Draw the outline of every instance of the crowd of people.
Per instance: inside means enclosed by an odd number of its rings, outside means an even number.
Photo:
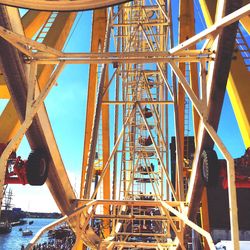
[[[75,238],[68,236],[64,239],[49,240],[48,242],[41,243],[43,244],[38,244],[33,247],[33,250],[70,250],[72,249],[75,242]]]
[[[75,235],[72,230],[70,232],[59,238],[55,237],[56,238],[50,238],[48,241],[34,245],[32,249],[35,250],[70,250],[72,249],[76,239],[75,240]],[[26,248],[23,246],[22,245],[21,250],[23,250]],[[68,233],[68,230],[67,231]]]

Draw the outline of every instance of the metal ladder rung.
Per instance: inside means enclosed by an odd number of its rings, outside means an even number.
[[[53,12],[47,20],[46,22],[41,29],[36,38],[36,41],[42,42],[46,36],[57,16],[58,14],[58,12]]]

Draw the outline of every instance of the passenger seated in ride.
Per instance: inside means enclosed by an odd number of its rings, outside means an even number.
[[[154,80],[155,79],[147,78],[149,85],[148,83],[149,88],[155,87],[154,86]]]
[[[146,105],[143,110],[143,116],[144,114],[145,118],[148,118],[152,117],[152,113],[150,109],[149,108],[148,109]]]
[[[141,165],[139,165],[137,169],[139,173],[140,172],[144,172],[145,170],[143,166]]]
[[[154,198],[152,192],[148,193],[150,194],[149,199],[150,200],[154,200]]]
[[[150,136],[146,137],[144,137],[140,136],[138,139],[139,144],[141,144],[143,146],[148,146],[152,145],[153,142],[152,141]]]
[[[139,200],[145,200],[145,196],[146,197],[143,193],[144,192],[140,192],[139,196]]]
[[[150,166],[143,167],[142,165],[139,165],[137,169],[138,172],[141,172],[146,174],[148,172],[154,172],[154,168],[155,168],[153,163],[151,163]]]
[[[148,195],[144,198],[147,200],[154,200],[153,195],[152,197],[152,192],[150,192],[149,195]]]
[[[154,169],[155,167],[153,163],[151,163],[150,166],[147,166],[144,171],[147,172],[147,171],[150,172],[154,172]]]

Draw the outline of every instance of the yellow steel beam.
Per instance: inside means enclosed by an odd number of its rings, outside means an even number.
[[[97,80],[97,64],[91,64],[90,67],[89,72],[88,95],[87,99],[86,122],[85,130],[84,145],[83,159],[82,168],[82,175],[81,184],[80,197],[83,198],[83,193],[85,183],[85,179],[87,164],[89,148],[91,141],[91,133],[93,124],[93,120],[95,107],[96,98]],[[93,14],[92,29],[91,52],[98,52],[99,46],[103,47],[105,35],[106,25],[106,10],[99,9],[101,10],[95,10]]]
[[[181,0],[183,1],[180,1],[180,14],[179,23],[180,27],[179,32],[179,43],[183,42],[187,39],[195,35],[194,18],[194,10],[193,1],[191,0],[185,1]],[[184,107],[185,97],[184,92],[181,86],[179,86],[179,91],[178,102],[179,108],[178,113],[179,111],[180,132],[181,138],[182,156],[184,156]],[[197,70],[196,63],[190,63],[190,83],[195,94],[198,96],[198,74]],[[196,139],[197,135],[199,123],[199,116],[193,106],[193,113],[194,133]],[[180,68],[183,73],[187,78],[187,75],[185,71],[185,65],[184,63],[180,63]],[[190,49],[191,49],[195,47],[191,47]]]
[[[178,114],[176,114],[178,117],[177,121],[178,123],[178,130],[179,138],[178,138],[176,133],[176,139],[177,139],[179,143],[180,153],[179,151],[180,155],[179,157],[177,153],[177,157],[184,159],[184,131],[185,99],[185,93],[183,88],[180,83],[179,85],[178,83],[177,102],[178,110]],[[190,16],[187,10],[186,9],[187,6],[189,1],[181,0],[179,3],[179,43],[180,43],[186,40],[187,32],[187,28],[189,21]],[[183,186],[182,173],[181,166],[176,167],[176,177],[175,175],[176,191],[178,195],[179,193],[179,199],[183,199],[184,197]],[[181,63],[180,62],[179,67],[182,72],[184,76],[185,74],[185,63]]]
[[[237,60],[233,60],[231,64],[231,72],[230,72],[227,84],[227,89],[232,105],[240,130],[244,143],[246,148],[250,146],[250,104],[246,93],[250,93],[250,85],[245,83],[249,80],[250,74],[244,64],[244,61],[239,51],[237,54]],[[213,18],[215,14],[215,9],[212,7],[211,0],[200,0],[203,13],[204,13],[205,20],[208,27],[213,24]],[[249,16],[247,16],[243,18],[242,17],[241,21],[245,29],[249,34],[250,25],[248,21],[250,20]]]
[[[65,43],[69,34],[73,24],[77,13],[59,13],[52,25],[45,38],[43,43],[58,50],[62,50]],[[47,65],[38,67],[37,75],[38,77],[38,81],[40,89],[43,89],[45,85],[49,79],[54,69],[54,65]],[[64,167],[59,164],[56,167],[56,171],[60,171],[61,173],[65,172],[60,177],[63,183],[68,184],[68,177],[65,171]],[[64,202],[61,200],[57,200],[57,195],[56,190],[53,183],[48,182],[47,184],[60,209],[60,203]],[[44,131],[46,131],[48,136],[53,136],[53,133],[49,133],[48,129],[46,120],[50,121],[46,118],[42,112],[37,113],[43,122],[44,128],[47,127]],[[55,157],[55,161],[56,159],[59,163],[58,158],[59,156],[56,152]],[[69,196],[71,190],[69,187],[69,194],[66,195]]]
[[[58,50],[62,50],[73,24],[76,16],[76,15],[75,11],[71,13],[59,13],[57,17],[53,23],[44,40],[43,43]],[[49,65],[41,66],[41,64],[38,68],[38,75],[40,88],[42,88],[49,78],[54,68],[54,65]]]
[[[247,32],[249,35],[250,33],[250,16],[247,16],[243,17],[240,21],[240,22],[244,28]]]
[[[10,95],[7,87],[5,81],[4,77],[2,73],[0,73],[0,99],[9,99],[10,97]]]
[[[63,164],[61,158],[60,154],[58,150],[47,114],[47,113],[43,105],[39,111],[37,116],[35,118],[35,122],[37,125],[39,120],[39,124],[35,129],[32,125],[27,134],[28,140],[32,147],[38,146],[42,146],[48,148],[52,159],[50,171],[48,179],[47,184],[60,210],[64,213],[68,213],[72,207],[71,200],[75,198],[74,193]],[[18,10],[14,8],[4,8],[0,10],[3,16],[1,20],[4,24],[8,28],[19,34],[24,34],[21,22],[19,18]],[[61,33],[64,35],[54,37],[55,40],[59,39],[62,44],[61,49],[66,39],[74,20],[72,19],[66,19],[67,25],[62,25],[63,31],[60,26]],[[15,92],[10,93],[15,99],[15,104],[17,104],[19,108],[17,117],[23,117],[21,112],[25,110],[20,110],[22,106],[22,102],[26,103],[23,96],[23,93],[20,93],[20,99],[17,100]],[[10,80],[8,83],[8,87],[17,83]],[[7,76],[11,79],[19,79],[19,78],[14,75]],[[36,140],[35,135],[41,135],[42,140]],[[9,134],[14,130],[10,127],[8,127]],[[14,117],[15,113],[13,111],[11,119],[15,120]],[[13,128],[18,124],[13,122],[12,124]],[[20,86],[21,79],[18,83],[18,88],[22,88]],[[20,79],[24,73],[20,71]],[[73,14],[66,13],[66,15],[72,16]],[[22,82],[23,86],[27,82]],[[4,122],[7,122],[6,118]],[[47,75],[47,80],[49,77]],[[68,23],[71,22],[71,25]],[[50,33],[53,35],[53,32]],[[59,28],[57,25],[57,29]],[[5,64],[9,63],[9,61]]]
[[[250,78],[250,73],[245,66],[244,61],[238,50],[237,55],[237,59],[232,61],[231,65],[231,69],[228,80],[227,85],[227,89],[231,102],[238,124],[244,143],[246,148],[250,147],[250,104],[249,100],[250,86],[248,83]]]
[[[103,149],[103,166],[105,166],[110,154],[110,147],[109,120],[109,106],[107,105],[103,105],[102,108],[102,129]],[[107,171],[105,174],[103,181],[103,198],[106,199],[110,199],[110,172],[109,167]],[[103,222],[104,229],[104,233],[103,231],[105,237],[109,235],[110,231],[109,228],[109,224],[110,220],[106,219]],[[104,214],[109,214],[110,209],[110,205],[105,205],[104,208]],[[107,90],[103,98],[103,101],[108,101],[109,99],[109,91]],[[108,79],[108,75],[107,73],[104,88],[108,87],[109,80]]]
[[[204,188],[203,191],[201,201],[201,220],[202,228],[208,232],[210,231],[209,213],[208,206],[207,189],[208,188]],[[207,242],[205,238],[203,236],[204,246],[204,250],[208,250],[210,249]]]
[[[82,199],[84,192],[84,188],[86,175],[88,155],[89,150],[91,141],[91,134],[92,130],[96,99],[97,81],[98,79],[97,74],[97,70],[98,64],[90,64],[89,75],[88,92],[87,101],[85,130],[84,145],[83,157],[82,170],[81,185],[80,196]],[[93,11],[92,29],[91,52],[98,52],[99,48],[103,48],[104,44],[106,26],[107,14],[107,9],[101,9]],[[107,118],[109,116],[107,108],[103,110],[103,131],[106,131],[108,128],[108,124],[106,124]],[[103,162],[104,164],[107,160],[110,152],[106,149],[110,147],[107,147],[104,143],[103,148]],[[76,245],[76,250],[87,249],[83,244],[82,240],[79,239]],[[103,142],[109,142],[109,139],[107,139],[108,133],[103,133]],[[106,173],[104,181],[106,186],[106,180],[109,179],[109,173]],[[106,212],[108,206],[107,204],[104,208]],[[104,193],[104,197],[107,196],[106,191]],[[76,233],[79,235],[79,232]]]
[[[200,0],[200,3],[204,18],[206,23],[208,27],[212,25],[214,23],[216,10],[216,2],[215,2],[208,0]],[[202,226],[206,231],[210,232],[209,213],[207,195],[207,189],[205,186],[202,193],[201,201],[202,199],[201,208],[201,220]],[[204,249],[207,250],[209,249],[208,245],[205,239],[206,238],[203,238],[204,244]]]
[[[2,114],[0,118],[1,129],[0,138],[0,142],[3,143],[8,143],[13,136],[18,130],[20,126],[20,123],[16,110],[12,101],[12,99],[10,99]],[[10,94],[5,81],[3,74],[0,74],[0,98],[8,99],[10,98]],[[11,23],[13,28],[16,29],[20,28],[17,21],[16,24],[13,19],[16,15],[18,11],[14,9],[16,8],[7,8],[9,15],[11,19],[12,23]],[[24,29],[24,33],[26,33],[26,26]],[[32,30],[35,30],[35,26],[33,26]],[[27,36],[30,37],[31,39],[31,36]]]
[[[66,40],[70,30],[73,24],[75,13],[62,13],[58,18],[48,34],[44,42],[53,47],[60,50],[63,46]],[[2,135],[2,138],[6,138],[2,141],[0,141],[5,143],[6,140],[10,140],[15,132],[19,129],[20,123],[17,114],[11,99],[2,116],[1,123],[1,127],[4,128]],[[28,11],[26,15],[22,19],[23,23],[24,31],[27,37],[32,38],[33,36],[39,29],[47,19],[50,14],[49,12],[45,13],[34,11]],[[46,66],[40,67],[39,76],[39,82],[41,88],[47,82],[55,66]],[[0,78],[0,98],[9,98],[9,92],[5,83],[3,75],[1,73]],[[63,32],[60,31],[62,30],[60,24],[63,28]]]
[[[180,3],[180,14],[179,23],[180,27],[179,34],[179,43],[183,42],[187,39],[195,35],[194,18],[194,6],[192,0],[187,1],[183,0]],[[179,93],[178,100],[179,108],[178,113],[179,111],[179,117],[181,133],[181,140],[182,156],[184,159],[184,114],[184,110],[185,96],[184,91],[180,85],[179,87]],[[198,81],[198,74],[197,67],[196,63],[190,63],[190,84],[196,96],[199,96]],[[193,117],[194,134],[195,138],[195,143],[196,145],[197,136],[199,125],[200,119],[198,114],[194,107],[192,107]],[[209,231],[209,226],[208,228],[209,223],[205,215],[202,216],[203,222],[203,228],[207,231]],[[187,73],[185,71],[185,63],[180,64],[180,68],[184,75],[188,77]],[[202,211],[208,211],[207,207],[207,203],[205,200],[202,204],[203,208]],[[205,246],[205,250],[209,249],[208,248],[207,243]],[[189,49],[196,48],[194,46]]]
[[[0,141],[3,143],[8,143],[13,136],[18,130],[20,126],[20,122],[14,106],[12,100],[10,100],[0,118],[1,130],[0,137]],[[28,11],[24,16],[22,19],[23,29],[24,27],[24,32],[27,37],[32,38],[34,35],[39,29],[48,17],[50,13],[48,12]],[[10,98],[10,94],[6,85],[5,80],[3,74],[0,74],[0,98],[4,98],[8,99]]]
[[[202,202],[201,207],[202,205],[201,214],[202,228],[208,232],[210,231],[209,218],[208,204],[207,197],[207,191],[206,187],[205,187],[202,194]],[[196,63],[190,63],[190,74],[191,85],[193,90],[197,97],[198,95],[199,97],[198,80],[198,72]],[[192,107],[193,117],[194,133],[195,141],[195,145],[197,145],[198,132],[200,120],[199,116],[197,112],[194,107]],[[191,36],[195,35],[194,18],[194,7],[192,3],[192,6],[189,6],[190,10],[191,13],[192,11],[192,19],[187,28],[189,31],[190,36]],[[208,250],[209,248],[207,242],[203,236],[204,244],[204,250]],[[209,7],[215,9],[216,6],[213,4]],[[208,18],[209,17],[205,17],[205,19]]]
[[[50,12],[43,12],[31,10],[29,10],[22,18],[23,30],[24,28],[24,33],[26,36],[27,37],[32,38],[36,33],[42,26],[48,18],[50,16]]]
[[[215,17],[216,5],[214,1],[203,0],[199,0],[203,13],[203,14],[207,27],[208,27],[215,23],[214,22]],[[240,18],[240,22],[248,33],[249,35],[250,31],[250,16],[246,16],[241,19]],[[243,1],[243,5],[244,5],[250,2],[248,0],[244,0],[246,1]]]
[[[14,106],[12,100],[9,100],[9,101],[3,112],[0,117],[0,122],[1,126],[0,133],[0,142],[3,143],[7,144],[15,134],[18,130],[20,126],[20,122],[16,114],[16,111]]]
[[[190,83],[193,90],[197,97],[198,95],[199,97],[198,77],[197,63],[190,63]],[[195,143],[197,142],[198,132],[198,131],[200,120],[199,116],[197,112],[194,107],[192,107],[193,119],[194,134],[195,138]]]
[[[193,1],[189,0],[187,1],[180,1],[180,7],[179,30],[179,43],[183,42],[190,37],[195,35],[194,20],[194,10]],[[179,123],[181,142],[181,153],[183,159],[184,157],[184,133],[185,127],[184,129],[185,103],[185,95],[182,87],[179,84],[178,95],[178,103]],[[190,84],[195,94],[198,96],[198,75],[196,63],[190,63]],[[194,135],[196,140],[197,136],[198,128],[200,119],[198,114],[194,107],[192,107],[193,115]],[[180,63],[179,66],[183,74],[188,78],[188,72],[186,72],[186,68],[185,63]],[[190,49],[196,48],[193,45]],[[186,175],[189,173],[185,172],[183,173]]]
[[[216,5],[214,1],[204,0],[199,0],[203,13],[204,18],[207,26],[208,27],[214,24],[215,14],[216,9]],[[244,16],[240,21],[240,22],[243,26],[246,31],[250,34],[250,16]],[[248,0],[244,0],[246,1],[243,1],[243,5],[244,5],[250,2]]]
[[[0,118],[1,130],[0,137],[0,141],[3,143],[7,143],[13,136],[16,132],[20,126],[20,122],[17,115],[16,111],[12,102],[12,100],[10,100]],[[27,37],[32,38],[35,33],[37,32],[49,15],[49,12],[28,11],[24,16],[22,19],[23,29],[24,27],[24,32]],[[3,74],[0,74],[0,98],[10,99],[10,94],[6,85],[5,80]]]
[[[0,119],[1,121],[1,128],[0,141],[3,143],[7,143],[13,136],[20,126],[20,122],[12,101],[13,100],[10,100],[3,113]],[[29,11],[23,16],[22,20],[23,30],[26,36],[30,38],[32,38],[35,33],[37,32],[49,15],[49,12],[44,13],[44,12],[33,11]],[[0,74],[0,98],[5,98],[9,99],[10,95],[7,87],[5,81],[3,74]]]
[[[227,84],[227,90],[235,113],[241,132],[246,147],[250,146],[250,110],[250,104],[247,95],[250,91],[250,86],[245,84],[250,75],[245,65],[242,57],[238,51],[237,60],[231,62],[231,72],[230,72]],[[201,6],[205,19],[205,21],[208,27],[212,25],[214,22],[216,4],[211,3],[214,1],[204,0],[200,0]],[[209,214],[207,204],[207,191],[205,187],[202,196],[202,220],[203,226],[207,231],[209,228]],[[247,24],[249,29],[249,23],[245,22],[250,18],[248,16],[240,20],[246,30]],[[206,241],[204,248],[209,249]]]
[[[205,20],[207,27],[211,26],[214,23],[216,10],[216,1],[204,0],[199,0],[200,4],[203,14],[203,16]]]

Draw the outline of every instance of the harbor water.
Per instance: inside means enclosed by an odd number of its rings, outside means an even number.
[[[54,221],[56,219],[50,219],[30,218],[28,219],[24,219],[28,221],[27,222],[31,221],[35,221],[30,226],[28,223],[24,225],[12,227],[12,231],[10,233],[6,234],[0,234],[0,250],[20,250],[22,245],[26,246],[29,242],[40,229]],[[34,235],[28,236],[22,236],[22,231],[18,231],[21,227],[23,230],[28,229],[32,230],[33,234]],[[39,242],[47,241],[47,233],[45,233]]]

